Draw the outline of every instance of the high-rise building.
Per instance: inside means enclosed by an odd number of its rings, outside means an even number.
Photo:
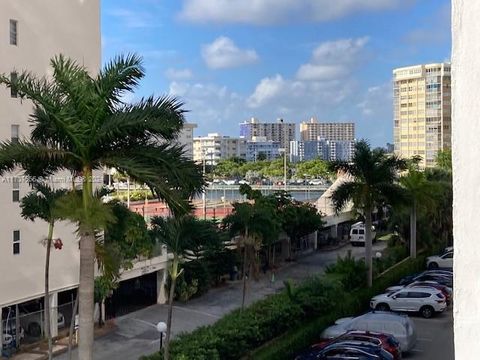
[[[278,119],[277,122],[269,123],[264,123],[255,118],[251,118],[251,119],[240,124],[240,136],[245,138],[248,141],[252,140],[252,137],[265,137],[269,141],[279,142],[282,148],[287,148],[287,154],[289,150],[290,141],[296,140],[296,123],[285,123],[283,119]]]
[[[191,123],[184,123],[183,127],[178,136],[177,139],[178,144],[184,146],[185,156],[192,160],[193,158],[193,137],[194,139],[193,133],[195,128],[197,128],[197,124]]]
[[[315,118],[311,118],[310,121],[303,121],[300,125],[300,136],[302,141],[314,141],[322,139],[326,140],[341,141],[353,141],[355,138],[355,123],[332,123],[318,122]]]
[[[435,166],[438,151],[451,148],[451,65],[447,63],[435,63],[433,64],[419,65],[401,68],[393,70],[394,94],[394,139],[395,153],[405,158],[409,158],[419,155],[422,159],[420,163],[420,167],[430,167]]]
[[[193,140],[193,160],[199,163],[204,162],[208,165],[217,165],[218,161],[228,159],[233,157],[246,158],[246,141],[243,137],[238,138],[234,138],[216,133],[210,133],[204,137],[195,137]]]
[[[290,144],[290,160],[294,162],[311,160],[316,159],[321,159],[327,161],[351,161],[354,153],[355,145],[355,141],[339,141],[318,140],[314,141],[292,141]]]

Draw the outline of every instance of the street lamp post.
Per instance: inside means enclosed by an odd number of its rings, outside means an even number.
[[[159,322],[156,326],[157,330],[160,334],[160,345],[159,349],[161,353],[163,346],[163,338],[164,332],[165,334],[167,330],[167,326],[165,322]]]

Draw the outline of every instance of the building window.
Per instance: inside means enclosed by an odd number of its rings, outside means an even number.
[[[18,43],[18,34],[17,30],[18,24],[17,20],[10,19],[10,45],[15,45],[15,47]]]
[[[11,142],[14,143],[18,143],[19,141],[19,125],[14,124],[12,125],[11,126]]]
[[[20,252],[20,230],[14,230],[13,233],[13,254],[19,254]]]
[[[20,200],[20,188],[19,179],[18,177],[14,177],[12,180],[12,201],[15,202],[19,202]]]
[[[17,98],[18,94],[16,87],[12,86],[10,90],[12,99],[13,98]],[[10,74],[10,78],[11,82],[15,82],[17,80],[18,76],[19,75],[15,72],[13,72]]]

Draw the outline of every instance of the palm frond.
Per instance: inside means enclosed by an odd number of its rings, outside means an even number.
[[[348,203],[352,201],[357,208],[360,205],[362,197],[364,196],[364,192],[362,188],[362,185],[354,181],[349,182],[345,182],[341,184],[336,188],[331,197],[331,200],[334,208],[337,213],[343,210]]]

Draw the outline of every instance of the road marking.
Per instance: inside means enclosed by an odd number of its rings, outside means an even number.
[[[222,317],[220,316],[214,315],[209,313],[197,310],[186,308],[181,307],[177,306],[173,306],[173,308],[181,310],[188,311],[202,315],[208,316],[213,318],[218,319]]]

